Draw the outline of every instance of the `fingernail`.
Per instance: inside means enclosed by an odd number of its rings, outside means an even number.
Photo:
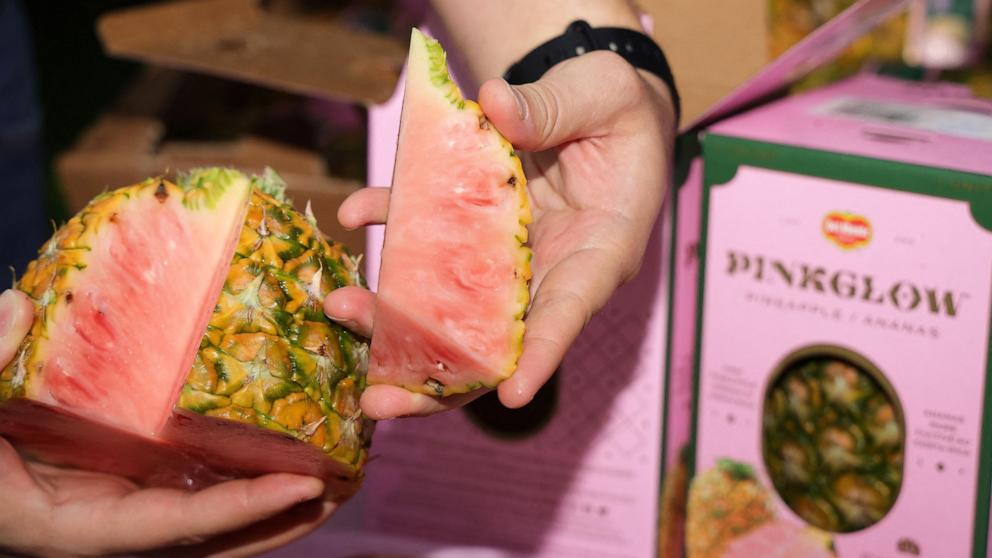
[[[354,329],[357,325],[357,323],[351,319],[338,317],[330,315],[328,315],[328,318],[339,325],[348,329]]]
[[[514,87],[507,82],[504,81],[509,89],[515,100],[517,105],[518,115],[521,120],[525,120],[527,116],[527,104],[522,94]]]
[[[329,298],[325,298],[324,305],[324,314],[330,319],[337,322],[350,321],[348,318],[341,317],[331,310],[331,307],[340,306],[339,302],[335,300],[332,304],[329,294]]]

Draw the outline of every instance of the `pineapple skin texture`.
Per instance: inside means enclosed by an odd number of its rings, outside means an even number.
[[[328,319],[323,313],[323,300],[333,289],[362,284],[357,262],[338,244],[328,243],[310,221],[287,204],[257,190],[253,192],[229,273],[177,405],[181,409],[269,428],[318,447],[337,461],[360,468],[366,458],[371,422],[362,416],[358,401],[365,386],[368,346]]]
[[[311,219],[298,213],[288,203],[254,188],[251,194],[233,260],[192,367],[174,408],[266,428],[315,446],[332,459],[354,472],[354,480],[360,479],[371,438],[372,422],[362,416],[359,406],[367,365],[368,344],[328,319],[323,312],[322,301],[334,288],[363,284],[357,261],[341,245],[326,241]],[[199,195],[167,181],[152,179],[100,195],[53,235],[16,285],[36,303],[35,321],[13,362],[0,372],[0,402],[24,396],[32,375],[43,363],[44,356],[34,349],[46,333],[46,323],[54,318],[56,305],[73,289],[73,272],[86,266],[87,245],[96,230],[113,216],[115,210],[144,189],[165,188],[169,195],[192,197]]]

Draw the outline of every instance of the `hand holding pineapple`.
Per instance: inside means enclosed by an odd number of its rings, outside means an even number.
[[[142,489],[127,479],[110,475],[60,468],[23,460],[9,443],[0,437],[0,549],[32,555],[100,555],[161,549],[167,556],[181,556],[186,553],[237,556],[256,554],[285,544],[310,532],[334,512],[335,504],[321,499],[325,487],[318,478],[275,473],[254,479],[229,481],[198,492],[175,489]],[[9,290],[0,294],[0,370],[10,362],[33,322],[32,302],[21,291]]]
[[[526,152],[522,157],[532,202],[533,220],[529,230],[533,252],[532,305],[527,316],[523,350],[515,374],[497,387],[502,404],[515,408],[527,404],[558,367],[565,354],[589,319],[607,302],[614,290],[637,272],[661,205],[673,132],[673,109],[666,86],[655,76],[635,69],[614,53],[595,52],[558,64],[536,83],[512,88],[500,79],[485,82],[479,94],[480,105],[494,126],[516,147]],[[361,397],[365,415],[377,419],[428,414],[464,405],[482,394],[484,390],[441,398],[413,392],[391,385],[371,385]],[[370,336],[375,303],[372,293],[354,286],[333,291],[324,303],[327,315],[362,335]],[[355,193],[340,208],[339,219],[346,228],[385,222],[390,193],[384,188],[370,188]]]

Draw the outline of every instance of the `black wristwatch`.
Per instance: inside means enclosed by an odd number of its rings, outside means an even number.
[[[579,20],[570,24],[563,34],[540,45],[510,67],[504,75],[504,79],[511,84],[517,85],[534,82],[541,78],[548,69],[565,60],[596,50],[610,50],[620,55],[635,67],[655,74],[669,87],[678,124],[681,112],[680,99],[672,72],[664,53],[655,41],[647,35],[627,28],[593,28],[585,21]]]

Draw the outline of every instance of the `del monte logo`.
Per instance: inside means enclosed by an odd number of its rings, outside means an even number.
[[[849,250],[859,248],[868,244],[872,236],[872,226],[866,217],[847,212],[834,211],[826,215],[822,223],[822,231],[825,237],[842,249]]]

